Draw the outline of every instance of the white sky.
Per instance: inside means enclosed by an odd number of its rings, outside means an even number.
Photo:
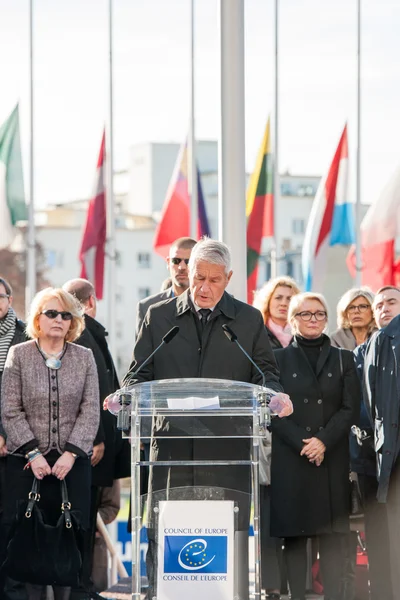
[[[35,56],[35,195],[37,206],[90,195],[107,104],[107,0],[34,0]],[[297,174],[323,174],[330,163],[345,121],[349,123],[350,153],[354,155],[356,126],[356,0],[280,0],[280,167]],[[189,97],[189,36],[190,0],[114,0],[114,48],[115,168],[127,168],[129,145],[145,141],[182,141],[187,129]],[[363,13],[362,64],[362,200],[369,203],[376,197],[400,160],[399,140],[400,68],[400,2],[396,0],[361,0]],[[246,168],[252,170],[268,113],[272,110],[273,82],[273,0],[245,0],[246,66]],[[29,137],[29,94],[28,0],[0,0],[0,123],[4,120],[19,98],[21,103],[24,158],[27,165]],[[197,136],[201,139],[215,139],[218,134],[218,0],[197,0],[196,17],[196,104]]]

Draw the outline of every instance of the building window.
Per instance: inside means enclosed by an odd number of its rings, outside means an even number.
[[[146,287],[142,288],[139,288],[138,290],[138,294],[139,300],[141,300],[149,296],[150,296],[151,293],[150,288]]]
[[[315,191],[313,186],[309,184],[305,185],[300,185],[298,189],[298,195],[301,196],[307,196],[307,197],[315,195]]]
[[[149,253],[143,252],[139,252],[137,256],[138,260],[138,267],[141,268],[145,268],[147,269],[151,267],[151,254]]]
[[[305,220],[303,219],[293,219],[292,222],[292,233],[297,235],[299,234],[301,235],[305,233]]]
[[[64,265],[64,256],[63,251],[51,250],[47,250],[46,255],[46,266],[49,268],[62,268]]]

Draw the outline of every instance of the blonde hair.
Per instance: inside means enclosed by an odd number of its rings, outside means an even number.
[[[39,317],[46,303],[52,299],[57,299],[65,311],[72,313],[72,318],[70,327],[65,337],[66,341],[72,342],[79,338],[85,326],[83,315],[83,309],[76,297],[61,288],[56,288],[48,287],[37,293],[34,298],[31,304],[27,320],[26,331],[29,337],[37,340],[40,336]]]
[[[297,324],[295,317],[304,301],[309,300],[315,300],[320,302],[324,308],[328,320],[328,307],[327,302],[325,298],[322,294],[318,293],[310,292],[303,292],[305,293],[300,293],[292,297],[289,307],[288,312],[288,321],[292,328],[293,333],[297,333],[298,329]]]
[[[286,276],[282,276],[271,279],[265,283],[261,289],[255,292],[253,303],[253,306],[261,311],[264,319],[264,323],[267,323],[270,317],[269,305],[272,297],[277,287],[281,286],[283,287],[287,287],[293,290],[294,294],[299,294],[300,290],[297,285],[297,284],[293,278]]]
[[[357,298],[361,296],[367,301],[371,308],[372,319],[369,325],[369,334],[376,326],[372,311],[372,307],[375,295],[368,287],[362,287],[360,288],[353,288],[344,293],[339,300],[337,307],[337,324],[339,329],[351,329],[351,325],[347,315],[347,311],[350,304]]]

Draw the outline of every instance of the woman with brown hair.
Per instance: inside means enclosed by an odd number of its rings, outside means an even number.
[[[6,471],[7,492],[4,508],[2,545],[7,543],[15,519],[17,502],[27,500],[34,478],[40,480],[40,507],[44,514],[46,523],[55,526],[59,518],[61,501],[60,480],[66,479],[69,500],[73,510],[80,511],[82,529],[88,528],[91,478],[90,456],[99,424],[99,395],[97,371],[91,350],[71,343],[81,335],[84,324],[81,306],[75,297],[61,289],[47,288],[36,295],[32,303],[26,331],[32,340],[12,347],[8,354],[3,374],[1,399],[2,421],[7,437],[8,457]],[[29,600],[40,600],[44,586],[25,583]],[[53,586],[55,600],[69,600],[70,588],[60,587],[55,580]],[[18,575],[18,565],[13,565],[13,574]]]
[[[300,291],[296,283],[292,278],[285,276],[270,279],[255,295],[253,306],[261,311],[268,334],[272,349],[274,350],[285,347],[290,344],[293,338],[290,326],[287,319],[289,306],[291,298]]]

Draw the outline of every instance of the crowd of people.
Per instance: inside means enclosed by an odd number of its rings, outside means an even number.
[[[167,261],[169,279],[163,283],[161,292],[139,302],[137,309],[136,338],[131,365],[121,384],[127,386],[146,381],[185,377],[216,378],[262,384],[261,374],[234,344],[228,344],[222,325],[232,326],[240,342],[264,375],[265,383],[279,398],[281,411],[271,422],[270,475],[260,489],[262,566],[262,585],[267,598],[276,600],[289,590],[292,600],[306,600],[309,539],[317,547],[325,600],[355,600],[357,535],[350,531],[350,479],[357,482],[362,499],[369,566],[369,600],[395,600],[400,590],[400,461],[398,371],[400,344],[400,289],[389,285],[374,293],[366,288],[348,290],[337,303],[337,330],[328,335],[329,309],[325,298],[320,293],[301,293],[298,284],[288,276],[270,280],[255,294],[253,307],[234,298],[226,289],[233,274],[229,250],[221,241],[180,238],[172,244]],[[81,278],[66,282],[62,288],[46,288],[35,296],[25,325],[18,319],[12,307],[12,287],[0,277],[0,372],[1,394],[0,445],[0,504],[1,516],[0,565],[6,560],[8,543],[13,534],[18,504],[27,500],[34,478],[40,481],[41,507],[47,523],[55,524],[59,516],[60,495],[59,480],[66,480],[71,505],[79,511],[83,530],[81,588],[73,589],[53,583],[54,600],[84,600],[91,589],[100,589],[106,582],[96,574],[96,519],[105,497],[113,498],[113,516],[117,510],[118,480],[130,475],[130,447],[117,430],[115,418],[103,408],[104,399],[121,387],[107,343],[107,332],[96,319],[96,297],[92,283]],[[240,465],[230,468],[181,467],[153,470],[147,483],[152,492],[187,485],[225,488],[225,499],[234,499],[240,506],[237,531],[247,532],[249,523],[251,488],[249,467]],[[159,459],[242,460],[249,456],[249,440],[237,440],[234,447],[223,440],[170,440],[159,433],[172,431],[175,423],[158,420],[152,445],[144,444],[144,455]],[[44,600],[46,586],[12,579],[3,568],[0,572],[0,597],[5,600]],[[154,571],[156,532],[149,523],[147,568],[149,582],[148,599],[155,595]],[[181,332],[167,347],[163,347],[138,374],[139,367],[175,324]],[[243,580],[239,598],[248,598],[248,581]]]

